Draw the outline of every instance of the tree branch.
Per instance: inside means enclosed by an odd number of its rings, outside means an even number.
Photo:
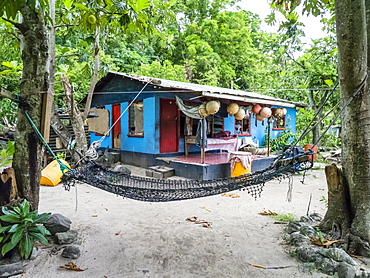
[[[4,17],[2,17],[3,20],[12,24],[18,29],[23,32],[27,31],[29,29],[26,25],[15,22]]]

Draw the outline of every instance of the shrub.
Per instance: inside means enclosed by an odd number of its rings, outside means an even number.
[[[37,210],[33,211],[30,211],[30,205],[29,201],[25,200],[16,207],[9,209],[5,207],[2,207],[2,211],[4,215],[0,216],[0,220],[11,224],[0,228],[0,232],[3,236],[0,240],[3,244],[2,249],[2,254],[4,255],[18,246],[22,258],[28,259],[31,254],[33,247],[35,247],[37,241],[47,246],[48,242],[44,235],[50,235],[50,233],[42,224],[46,222],[50,218],[51,214],[49,213],[44,213],[39,215]]]

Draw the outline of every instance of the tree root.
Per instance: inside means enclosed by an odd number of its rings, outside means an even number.
[[[370,257],[370,245],[368,241],[362,239],[358,236],[352,235],[354,234],[349,233],[347,236],[348,247],[347,250],[348,253],[353,255],[357,255],[365,257]]]

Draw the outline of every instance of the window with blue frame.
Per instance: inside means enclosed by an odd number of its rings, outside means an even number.
[[[243,120],[236,120],[235,118],[235,133],[239,135],[250,135],[250,126],[251,126],[250,122],[250,118],[246,116]]]
[[[286,115],[285,115],[283,116],[282,116],[278,118],[274,119],[273,124],[273,129],[285,129],[286,127]]]
[[[144,105],[143,100],[139,100],[132,103],[129,109],[129,135],[134,136],[143,136],[144,134],[144,122],[143,117]]]

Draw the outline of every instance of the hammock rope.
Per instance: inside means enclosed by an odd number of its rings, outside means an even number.
[[[169,179],[165,180],[123,174],[119,172],[106,169],[92,161],[71,171],[65,173],[62,179],[65,185],[66,190],[75,185],[75,181],[84,182],[88,184],[123,197],[141,201],[152,202],[164,202],[197,198],[215,195],[236,190],[245,190],[255,198],[259,197],[262,192],[266,182],[275,179],[283,179],[289,177],[294,173],[310,169],[313,165],[312,155],[314,152],[309,151],[289,158],[281,158],[265,170],[252,173],[236,177],[229,177],[211,180],[173,180]]]

